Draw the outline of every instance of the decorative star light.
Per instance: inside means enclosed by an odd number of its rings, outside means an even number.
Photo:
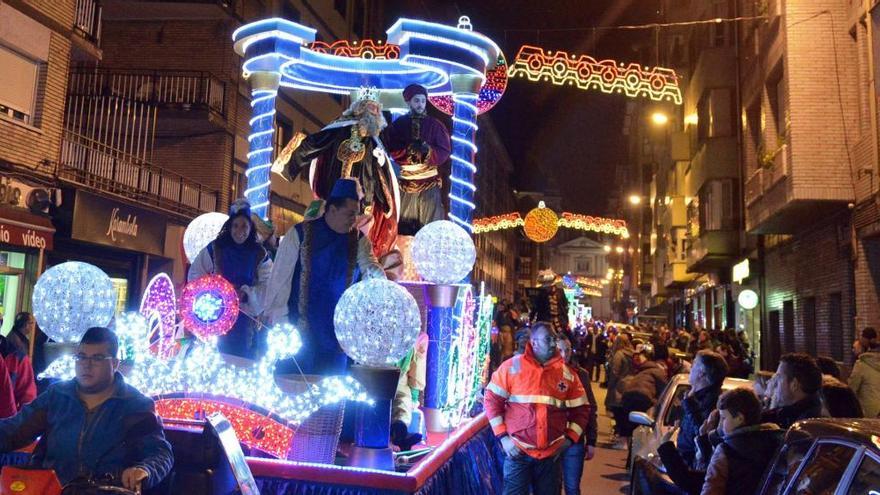
[[[225,222],[228,218],[228,215],[217,212],[210,212],[201,215],[192,220],[185,230],[183,238],[184,251],[189,263],[193,263],[200,252],[211,242],[215,240]]]
[[[467,276],[474,264],[476,257],[476,251],[473,241],[468,233],[461,227],[451,221],[439,220],[428,224],[418,231],[414,239],[412,249],[413,261],[417,271],[422,278],[433,283],[448,284],[459,282]]]
[[[299,333],[291,324],[277,325],[267,330],[268,351],[264,357],[250,365],[228,364],[211,342],[196,342],[188,349],[170,361],[164,361],[147,352],[149,342],[145,337],[148,331],[147,319],[138,314],[123,315],[115,321],[115,329],[129,367],[125,381],[145,394],[159,399],[166,414],[186,412],[187,416],[175,419],[200,419],[191,415],[196,411],[209,414],[218,410],[240,414],[230,419],[241,442],[280,457],[285,457],[295,428],[321,407],[345,400],[372,403],[362,386],[350,376],[334,376],[309,384],[305,392],[293,396],[281,390],[275,382],[274,371],[277,360],[294,356],[303,345]],[[53,362],[40,376],[70,379],[76,375],[73,357],[67,354]],[[255,420],[254,414],[263,416],[263,424]],[[193,407],[195,400],[200,407]]]
[[[116,305],[116,295],[110,278],[100,269],[93,265],[80,262],[65,262],[48,269],[40,276],[35,285],[32,300],[34,315],[41,329],[52,339],[58,342],[77,342],[89,327],[106,326],[112,319]]]
[[[239,315],[239,302],[238,295],[234,287],[222,276],[214,274],[205,276],[190,282],[184,287],[180,303],[180,313],[186,329],[190,331],[203,341],[226,334],[234,325]]]
[[[359,363],[369,366],[380,367],[390,366],[400,360],[413,348],[421,328],[421,319],[417,302],[409,292],[397,283],[380,278],[362,281],[352,285],[342,295],[334,310],[334,329],[340,345],[347,355]]]

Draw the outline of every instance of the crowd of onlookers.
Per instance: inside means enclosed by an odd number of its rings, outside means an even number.
[[[664,442],[657,451],[667,471],[662,475],[654,464],[640,458],[637,481],[643,493],[752,493],[780,444],[785,431],[796,421],[813,417],[876,418],[880,412],[880,340],[875,329],[865,327],[852,347],[857,359],[847,377],[831,357],[792,353],[781,356],[775,374],[755,374],[754,355],[744,331],[671,328],[664,324],[621,324],[594,320],[553,330],[583,382],[592,381],[607,389],[604,408],[614,419],[612,446],[626,450],[635,426],[629,420],[630,411],[649,411],[657,402],[671,377],[686,372],[691,389],[681,403],[681,418],[673,432],[678,434],[675,442]],[[496,314],[497,334],[493,340],[491,363],[493,371],[512,356],[523,355],[530,340],[529,309],[525,301],[513,304],[502,301]],[[752,388],[742,386],[721,392],[726,378],[753,378]],[[566,482],[566,494],[579,492]]]

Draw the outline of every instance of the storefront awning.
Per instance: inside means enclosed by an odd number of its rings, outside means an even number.
[[[8,207],[0,207],[0,243],[30,248],[51,250],[53,246],[53,240],[55,229],[51,221],[48,217],[33,213],[25,209]]]

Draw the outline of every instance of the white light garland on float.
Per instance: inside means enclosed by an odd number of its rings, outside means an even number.
[[[342,349],[357,362],[368,366],[381,367],[392,365],[404,357],[414,346],[421,328],[421,320],[418,305],[412,295],[399,284],[380,278],[358,282],[347,289],[342,295],[334,311],[334,326],[336,335]]]
[[[90,264],[79,262],[65,262],[48,269],[40,276],[35,285],[32,300],[34,315],[42,331],[52,339],[58,342],[78,342],[81,337],[90,327],[107,325],[112,319],[116,305],[116,295],[110,278],[100,269]]]
[[[139,314],[125,314],[115,321],[115,330],[120,339],[120,347],[130,350],[130,369],[126,374],[126,381],[144,394],[155,397],[180,393],[237,400],[263,408],[293,425],[300,424],[321,407],[347,400],[372,404],[363,387],[353,378],[346,376],[332,376],[311,384],[305,392],[292,396],[281,390],[275,382],[274,373],[277,360],[293,356],[302,348],[302,342],[298,331],[290,324],[277,325],[267,330],[268,350],[266,355],[251,365],[243,366],[227,363],[212,344],[198,341],[171,361],[164,361],[148,353],[144,337],[148,331],[147,320]],[[68,379],[75,377],[74,357],[68,355],[54,361],[40,376]]]
[[[215,240],[225,222],[228,218],[228,215],[217,212],[210,212],[201,215],[192,220],[185,230],[183,238],[184,251],[189,263],[193,263],[198,255],[211,241]]]
[[[458,283],[470,273],[476,259],[476,251],[472,238],[463,228],[448,220],[438,220],[428,224],[418,231],[413,241],[412,254],[416,270],[423,279],[438,284],[447,284]]]

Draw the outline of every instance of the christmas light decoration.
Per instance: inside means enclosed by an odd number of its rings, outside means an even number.
[[[499,54],[496,66],[486,73],[486,79],[479,91],[477,102],[477,115],[480,115],[490,110],[496,105],[503,95],[506,89],[508,81],[508,66],[503,54]],[[429,101],[439,110],[449,115],[453,115],[453,101],[451,96],[442,95],[444,96],[430,96]]]
[[[420,276],[425,280],[439,284],[449,284],[456,283],[465,278],[472,268],[476,259],[476,251],[473,241],[466,231],[457,225],[447,220],[442,220],[429,223],[417,232],[413,242],[412,251],[413,261]]]
[[[584,90],[596,90],[609,94],[619,93],[631,97],[645,97],[655,101],[671,101],[678,105],[682,103],[681,91],[678,84],[678,77],[673,69],[659,67],[647,68],[634,63],[624,64],[611,60],[598,61],[592,57],[585,55],[578,56],[562,51],[554,52],[533,46],[524,45],[520,49],[508,72],[509,77],[522,77],[534,82],[546,81],[556,85],[572,85]]]
[[[321,41],[312,42],[309,46],[312,51],[344,57],[384,60],[391,60],[398,59],[400,55],[400,48],[398,45],[385,43],[378,41],[366,39],[358,41],[338,40],[332,43],[328,43]]]
[[[559,226],[586,231],[591,231],[606,234],[618,235],[624,237],[629,236],[625,220],[617,220],[590,216],[565,212],[563,212],[559,222]]]
[[[52,339],[58,342],[78,342],[88,328],[96,326],[107,326],[114,315],[116,304],[116,294],[111,281],[107,274],[93,265],[80,262],[65,262],[48,269],[40,276],[35,285],[32,300],[34,315],[42,331]]]
[[[515,212],[491,217],[474,219],[473,224],[473,233],[476,234],[491,232],[524,226],[524,221],[518,212]]]
[[[163,361],[144,351],[147,340],[136,338],[147,334],[147,320],[139,315],[131,315],[117,320],[116,330],[121,336],[120,345],[133,348],[130,367],[126,374],[126,381],[146,395],[161,399],[193,399],[199,403],[172,402],[163,407],[164,417],[179,419],[198,419],[197,410],[234,412],[240,420],[233,423],[238,438],[244,443],[283,458],[296,427],[321,407],[345,400],[372,403],[361,385],[351,377],[329,377],[308,385],[305,391],[295,396],[279,389],[274,376],[276,362],[296,354],[303,345],[297,329],[288,324],[275,326],[267,330],[268,353],[252,365],[227,364],[211,342],[195,342],[188,350],[169,361]],[[74,378],[75,364],[72,356],[66,355],[54,361],[40,377]],[[236,407],[241,411],[235,412],[225,405]]]
[[[462,93],[453,95],[453,121],[450,187],[449,196],[450,204],[449,218],[469,232],[474,231],[471,224],[472,214],[476,206],[473,201],[476,188],[473,182],[473,177],[477,170],[474,161],[474,157],[478,150],[474,142],[475,135],[478,128],[476,121],[477,113],[477,95],[469,93]]]
[[[264,219],[268,219],[270,172],[274,147],[274,131],[275,101],[277,94],[277,89],[253,89],[251,95],[252,117],[249,122],[251,132],[249,136],[248,168],[246,169],[247,187],[244,194],[251,206],[251,211]]]
[[[211,212],[200,215],[190,222],[184,232],[183,241],[184,251],[189,263],[193,263],[198,255],[211,241],[215,240],[225,222],[228,218],[228,215],[216,212]]]
[[[239,315],[239,302],[238,295],[234,287],[220,275],[208,275],[187,283],[183,290],[180,303],[180,312],[185,328],[202,340],[207,340],[224,334],[231,329]]]
[[[540,201],[538,207],[531,210],[526,216],[524,220],[524,231],[527,237],[535,242],[546,242],[554,237],[558,228],[558,217],[552,210],[546,207],[543,201]]]
[[[361,281],[348,288],[342,295],[334,311],[334,327],[336,336],[343,351],[358,363],[375,367],[391,366],[401,359],[413,348],[421,328],[421,319],[418,305],[412,295],[399,284],[381,278]]]
[[[159,273],[151,279],[148,284],[140,304],[139,313],[147,319],[149,330],[148,334],[151,352],[164,359],[171,357],[179,351],[180,347],[176,340],[177,319],[176,300],[173,282],[167,274]]]

